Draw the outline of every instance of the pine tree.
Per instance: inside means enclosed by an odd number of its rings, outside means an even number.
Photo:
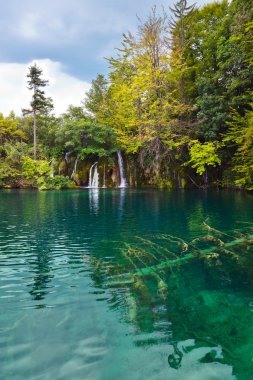
[[[170,23],[172,31],[178,30],[180,45],[181,49],[183,50],[185,46],[185,20],[188,15],[195,9],[195,4],[188,6],[187,1],[188,0],[179,0],[174,6],[174,8],[169,7],[170,11],[172,12],[173,16]]]
[[[180,100],[183,104],[185,100],[185,88],[184,73],[185,59],[184,55],[186,46],[186,26],[187,22],[186,20],[189,15],[193,12],[195,8],[195,4],[187,6],[187,0],[180,0],[175,3],[174,8],[169,7],[169,8],[173,15],[170,22],[170,26],[172,35],[174,39],[173,44],[174,51],[177,47],[178,51],[177,54],[180,58],[180,69],[182,73],[180,80]]]
[[[37,153],[37,115],[42,114],[46,114],[53,109],[52,98],[45,98],[45,92],[40,88],[42,88],[48,85],[48,80],[42,79],[42,69],[39,68],[36,63],[29,67],[29,71],[27,75],[28,81],[27,80],[29,90],[33,90],[32,100],[30,104],[31,109],[22,109],[24,115],[29,115],[30,113],[33,117],[33,121],[34,143],[34,159],[36,159]]]

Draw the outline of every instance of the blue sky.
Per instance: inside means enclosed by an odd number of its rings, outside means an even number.
[[[28,102],[30,94],[25,86],[25,73],[29,64],[35,61],[41,66],[45,75],[50,81],[49,95],[53,97],[57,104],[57,113],[63,112],[69,102],[78,105],[89,87],[91,80],[96,77],[97,73],[107,73],[107,63],[104,57],[109,57],[114,54],[114,49],[120,45],[121,35],[129,30],[135,31],[137,23],[136,14],[144,20],[155,3],[160,10],[162,5],[169,11],[169,6],[173,6],[174,0],[63,0],[10,0],[1,2],[0,23],[0,89],[6,89],[4,97],[2,91],[0,97],[0,112],[8,113],[12,108],[17,112],[25,104],[18,104],[19,101]],[[210,0],[198,0],[197,5],[201,5],[210,2]],[[15,87],[16,91],[18,96],[14,96]],[[194,1],[189,1],[190,5]],[[68,91],[65,86],[69,86]]]

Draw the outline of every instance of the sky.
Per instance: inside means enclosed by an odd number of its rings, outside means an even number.
[[[27,108],[31,99],[31,95],[26,84],[28,67],[36,62],[43,71],[43,78],[49,80],[49,86],[45,88],[46,95],[53,98],[55,109],[57,115],[66,111],[67,107],[71,104],[79,106],[90,86],[91,81],[95,78],[98,73],[106,74],[108,70],[108,64],[104,57],[111,57],[114,53],[114,49],[120,46],[122,33],[129,31],[135,31],[138,23],[137,16],[144,20],[153,6],[157,5],[158,11],[163,6],[169,13],[169,6],[173,6],[174,0],[21,0],[0,0],[0,112],[7,116],[12,109],[19,116],[22,108]],[[189,4],[196,3],[198,7],[212,0],[189,0]]]

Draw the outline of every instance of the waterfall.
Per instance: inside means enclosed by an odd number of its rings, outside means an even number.
[[[106,188],[105,179],[106,175],[105,177],[105,166],[104,164],[104,169],[103,180],[103,184],[102,188]]]
[[[118,158],[118,162],[120,174],[120,184],[119,188],[126,188],[128,185],[126,180],[125,175],[124,169],[122,156],[120,151],[118,151],[117,154]]]
[[[71,153],[67,152],[66,153],[64,157],[66,163],[68,166],[69,161],[68,158],[70,154]]]
[[[89,183],[88,187],[91,188],[98,188],[99,180],[99,176],[97,167],[98,163],[98,161],[91,166],[89,173]],[[93,169],[94,167],[94,171]]]
[[[181,189],[181,178],[178,172],[178,188]]]
[[[99,176],[97,167],[97,163],[96,162],[94,169],[94,173],[93,175],[92,186],[90,187],[94,188],[98,188],[99,186],[98,187],[99,182],[98,184]]]
[[[73,171],[71,175],[71,180],[73,178],[75,173],[76,173],[78,160],[78,157],[76,157],[74,164],[74,166]]]
[[[54,177],[54,173],[53,162],[53,158],[50,162],[51,171],[50,176],[52,179]]]
[[[67,171],[67,175],[69,175],[69,158],[68,160],[70,153],[68,152],[67,151],[64,157],[66,163]]]

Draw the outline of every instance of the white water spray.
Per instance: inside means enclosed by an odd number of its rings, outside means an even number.
[[[88,187],[91,188],[98,188],[99,182],[99,176],[97,167],[98,163],[98,161],[91,166],[89,173],[89,183]]]
[[[68,152],[66,152],[64,158],[66,162],[67,166],[69,163],[69,158],[68,160],[70,153]]]
[[[73,171],[71,175],[71,179],[73,179],[74,175],[75,174],[77,169],[78,158],[78,156],[75,160]]]
[[[102,188],[106,188],[105,179],[106,179],[105,176],[106,178],[105,171],[105,166],[104,164],[104,169],[103,180],[103,184]]]
[[[125,176],[125,172],[124,169],[122,156],[120,151],[118,151],[117,154],[118,158],[118,162],[120,174],[120,183],[119,188],[126,188],[128,186],[127,181]]]
[[[54,178],[54,171],[53,162],[53,158],[50,163],[51,170],[50,177],[53,178]]]

